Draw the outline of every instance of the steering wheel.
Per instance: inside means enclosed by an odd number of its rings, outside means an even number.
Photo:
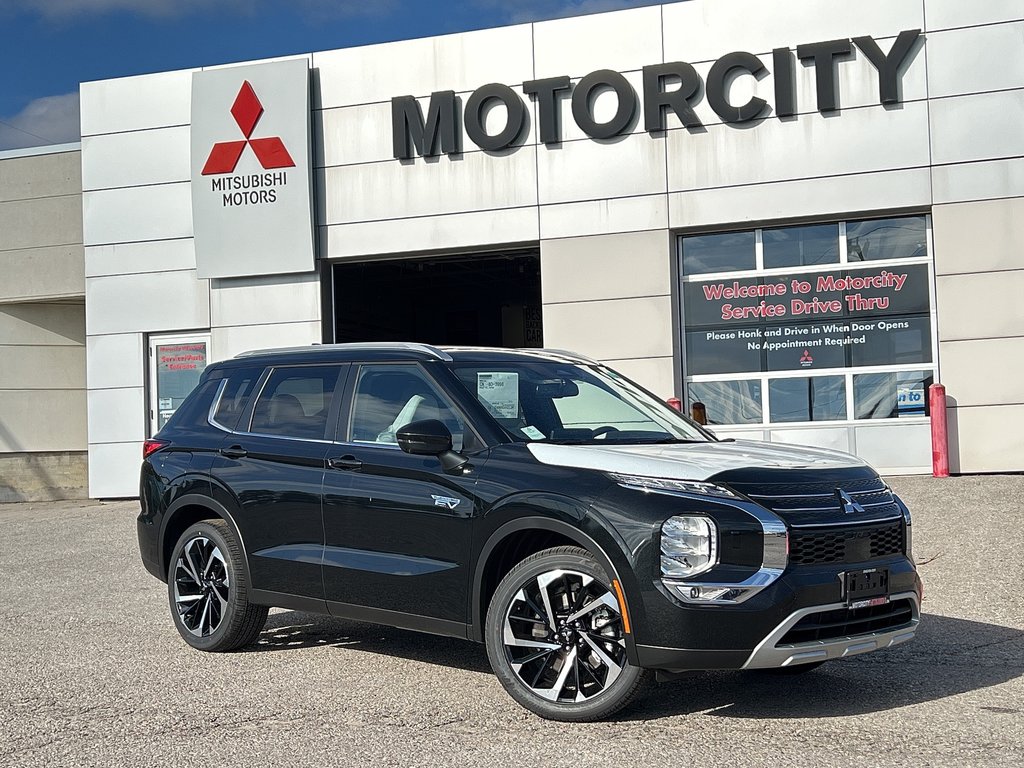
[[[608,425],[594,429],[591,436],[592,439],[615,432],[619,432],[620,430],[613,426]]]

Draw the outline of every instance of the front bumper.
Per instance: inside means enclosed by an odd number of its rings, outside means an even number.
[[[912,607],[912,616],[910,621],[904,625],[883,630],[803,643],[783,643],[785,636],[803,619],[814,614],[842,610],[847,606],[842,603],[804,608],[794,612],[758,644],[741,668],[750,669],[781,668],[842,658],[891,647],[913,639],[920,621],[920,607],[917,592],[891,595],[891,601],[910,600]]]
[[[804,618],[846,608],[841,569],[832,566],[791,568],[771,585],[747,601],[734,605],[693,606],[681,603],[656,580],[643,594],[644,618],[635,624],[635,663],[645,668],[678,671],[687,670],[731,670],[783,666],[839,658],[899,644],[913,638],[920,616],[920,582],[911,560],[898,556],[864,565],[889,568],[890,605],[900,601],[911,609],[896,623],[861,624],[849,630],[843,627],[815,634],[804,633],[802,624],[791,637],[787,636]],[[792,637],[815,641],[793,644]],[[815,621],[828,619],[820,615]]]

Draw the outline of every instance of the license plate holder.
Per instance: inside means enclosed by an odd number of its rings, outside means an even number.
[[[845,591],[847,606],[852,609],[885,604],[889,602],[889,568],[874,568],[847,572],[844,578]]]

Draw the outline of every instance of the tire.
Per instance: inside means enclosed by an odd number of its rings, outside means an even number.
[[[172,620],[181,637],[192,647],[206,652],[228,652],[253,643],[266,623],[269,607],[250,605],[247,599],[248,591],[242,549],[233,531],[222,519],[200,521],[187,529],[178,540],[171,556],[168,577],[168,594]]]
[[[516,565],[499,584],[488,607],[484,636],[491,667],[506,691],[525,708],[545,719],[580,722],[605,719],[629,704],[650,680],[652,673],[628,663],[620,609],[605,571],[585,549],[563,546],[538,552]]]

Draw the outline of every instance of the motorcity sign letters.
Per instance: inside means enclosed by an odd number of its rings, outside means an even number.
[[[562,141],[559,123],[560,101],[569,97],[574,123],[592,139],[610,139],[629,130],[641,105],[641,97],[623,75],[611,70],[598,70],[585,76],[574,87],[568,75],[524,82],[521,94],[505,84],[493,83],[478,87],[467,99],[464,110],[455,91],[437,91],[430,95],[426,117],[414,95],[405,95],[392,98],[393,157],[402,160],[462,152],[460,122],[472,142],[485,151],[505,150],[519,142],[527,122],[526,96],[537,104],[539,140],[548,146]],[[880,105],[899,104],[902,73],[915,54],[921,29],[902,30],[885,54],[873,37],[864,36],[797,45],[795,53],[787,47],[773,49],[774,105],[755,95],[742,105],[729,102],[729,89],[736,76],[748,76],[760,81],[771,73],[758,56],[742,50],[724,55],[712,65],[705,81],[687,61],[648,65],[642,70],[642,110],[645,130],[651,134],[666,131],[668,112],[672,112],[686,129],[699,130],[704,126],[693,108],[704,93],[711,109],[726,123],[747,123],[765,117],[771,109],[779,119],[796,117],[798,108],[795,83],[798,61],[815,69],[816,110],[830,114],[840,109],[835,69],[858,51],[876,68]],[[600,123],[593,113],[594,95],[606,90],[615,91],[618,107],[614,116]],[[484,122],[489,109],[498,102],[506,109],[505,125],[495,133],[489,133]]]
[[[853,267],[830,271],[684,283],[683,294],[688,375],[847,367],[931,361],[928,279],[927,265],[913,264],[902,267],[873,268]]]

